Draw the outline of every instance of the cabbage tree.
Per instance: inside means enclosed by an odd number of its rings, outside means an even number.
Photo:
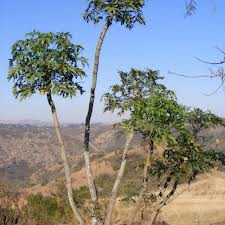
[[[8,79],[13,81],[13,95],[21,100],[26,99],[37,93],[46,97],[51,110],[55,128],[57,139],[61,149],[61,155],[65,172],[68,196],[70,205],[76,218],[80,224],[85,224],[75,204],[72,193],[72,189],[71,174],[66,153],[65,144],[62,137],[55,104],[52,97],[57,96],[65,98],[71,98],[79,93],[83,94],[83,88],[79,83],[79,79],[85,77],[85,73],[83,69],[87,62],[86,58],[82,57],[82,46],[73,44],[71,41],[71,34],[63,32],[59,33],[43,33],[34,31],[27,34],[24,40],[17,41],[12,47],[12,56],[9,61],[10,67],[8,75]]]
[[[97,79],[99,68],[100,55],[103,43],[108,30],[113,23],[118,23],[124,26],[129,29],[133,28],[135,24],[145,24],[143,13],[143,8],[145,4],[145,0],[87,0],[88,6],[84,14],[84,20],[88,22],[94,22],[92,23],[97,24],[104,20],[104,24],[96,47],[95,53],[93,70],[92,75],[92,83],[91,87],[89,104],[85,124],[84,147],[84,153],[86,170],[89,188],[91,196],[92,202],[92,223],[93,225],[97,223],[97,216],[96,211],[98,207],[98,199],[94,179],[91,168],[90,161],[89,145],[90,133],[90,123],[94,106],[95,94],[97,83]]]

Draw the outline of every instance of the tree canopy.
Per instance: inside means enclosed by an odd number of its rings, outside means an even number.
[[[82,78],[86,75],[83,69],[87,64],[87,60],[82,54],[83,47],[79,45],[76,45],[71,42],[71,34],[66,32],[56,33],[43,33],[35,31],[28,33],[27,32],[25,40],[20,40],[15,43],[12,48],[12,58],[9,60],[10,68],[8,75],[8,79],[14,81],[13,91],[14,95],[22,100],[30,96],[39,91],[43,93],[50,93],[55,95],[59,95],[65,98],[75,96],[77,92],[83,93],[84,90],[77,80],[78,78]]]
[[[87,22],[92,21],[96,24],[97,23],[104,19],[111,22],[114,21],[121,24],[121,25],[125,25],[128,29],[132,29],[135,23],[144,24],[146,24],[145,23],[142,10],[145,4],[145,0],[88,0],[88,6],[84,14],[84,18]]]
[[[111,86],[111,91],[107,93],[103,96],[105,101],[105,111],[112,111],[116,110],[119,115],[123,114],[125,112],[129,112],[129,118],[123,120],[121,124],[127,128],[131,129],[137,133],[142,134],[145,141],[166,141],[169,137],[172,138],[173,133],[172,129],[184,126],[185,107],[177,103],[177,100],[174,92],[166,88],[162,83],[163,77],[160,76],[158,71],[150,70],[151,69],[143,70],[131,69],[131,72],[119,72],[121,83],[120,85],[115,85]]]
[[[169,94],[165,92],[166,93],[158,93],[147,98],[142,99],[137,101],[135,105],[135,110],[131,114],[130,120],[129,122],[136,132],[141,134],[146,142],[152,141],[158,141],[165,144],[169,139],[173,140],[177,130],[184,129],[185,113],[185,107],[179,104],[175,96],[169,91]]]
[[[136,103],[138,99],[146,98],[152,95],[152,94],[161,93],[167,92],[168,93],[174,94],[174,92],[168,91],[164,85],[158,82],[163,80],[163,77],[159,76],[159,72],[149,69],[144,70],[140,70],[132,68],[129,72],[118,71],[119,75],[121,84],[111,86],[110,91],[103,95],[103,98],[105,102],[105,111],[109,111],[114,112],[116,109],[119,115],[121,115],[126,111],[132,112]]]

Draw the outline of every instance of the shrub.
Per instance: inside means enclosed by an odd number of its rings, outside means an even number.
[[[88,188],[89,187],[84,186],[82,187],[78,190],[75,190],[73,193],[74,198],[76,203],[78,207],[83,207],[85,203],[85,201],[90,200],[90,194]]]
[[[29,223],[37,225],[46,225],[60,223],[58,222],[64,223],[70,221],[72,217],[72,213],[69,205],[66,199],[61,197],[62,196],[51,196],[47,197],[40,194],[33,195],[33,194],[29,196],[28,196],[26,205],[23,209],[23,216],[25,220],[29,221]]]

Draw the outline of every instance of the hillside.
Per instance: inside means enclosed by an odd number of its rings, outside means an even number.
[[[63,178],[63,168],[61,162],[60,154],[55,135],[54,129],[51,125],[35,124],[0,124],[0,147],[1,151],[0,160],[0,175],[6,183],[13,184],[13,188],[19,188],[22,199],[30,194],[41,194],[48,196],[57,191],[58,184]],[[178,188],[182,193],[170,204],[161,211],[158,219],[165,222],[170,225],[224,225],[225,217],[224,211],[225,199],[225,176],[224,172],[214,170],[208,174],[200,176],[190,187],[182,186]],[[107,198],[110,192],[121,161],[121,155],[125,140],[124,136],[117,138],[111,125],[94,124],[91,135],[92,163],[93,172],[97,178],[96,181],[99,193],[101,198]],[[114,214],[115,220],[113,224],[123,224],[129,214],[130,207],[124,205],[121,199],[129,195],[137,194],[142,181],[142,173],[136,169],[139,162],[144,160],[144,154],[146,149],[142,143],[140,137],[136,136],[131,146],[129,153],[129,159],[122,184],[119,191],[119,196]],[[66,145],[72,171],[73,188],[76,190],[87,185],[82,153],[83,143],[83,129],[82,125],[67,125],[62,126],[62,132]],[[207,131],[207,138],[201,142],[208,149],[215,149],[222,152],[225,145],[225,130],[219,127],[218,128]],[[147,210],[144,214],[144,220],[147,221],[151,213]]]
[[[1,152],[0,157],[0,176],[6,181],[16,183],[23,186],[27,184],[30,185],[34,185],[40,183],[46,183],[51,180],[61,176],[63,174],[60,154],[53,127],[44,123],[36,122],[35,125],[31,123],[27,124],[0,124],[0,148]],[[91,138],[92,157],[100,157],[109,152],[120,149],[123,147],[125,140],[124,136],[117,138],[111,125],[95,124],[92,129]],[[62,131],[69,157],[71,167],[73,171],[79,170],[83,163],[82,151],[83,145],[83,129],[82,125],[72,125],[68,124],[62,127]],[[207,139],[202,143],[209,148],[216,149],[222,151],[225,144],[225,130],[219,127],[207,132]],[[140,137],[135,137],[132,146],[139,146],[141,143]],[[219,141],[215,142],[217,138]]]
[[[38,183],[45,183],[52,179],[62,176],[62,166],[59,149],[55,135],[55,131],[53,127],[27,124],[0,124],[0,148],[1,152],[0,157],[0,176],[6,181],[16,183],[20,186],[29,185],[34,185]],[[93,127],[91,135],[91,139],[92,157],[99,157],[107,153],[123,147],[124,141],[124,137],[117,138],[115,135],[111,125],[95,124]],[[67,125],[62,127],[63,138],[64,138],[71,167],[73,171],[80,169],[83,161],[82,157],[83,139],[83,127],[80,125]],[[133,143],[133,145],[137,145],[140,139],[136,138]]]

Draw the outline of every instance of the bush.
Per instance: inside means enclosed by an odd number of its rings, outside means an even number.
[[[72,213],[69,205],[66,199],[65,199],[60,196],[52,196],[46,197],[40,194],[33,195],[33,194],[29,196],[28,197],[26,206],[21,210],[23,210],[23,214],[24,220],[29,221],[29,224],[46,225],[52,224],[63,223],[70,221],[71,221],[72,217]]]
[[[24,225],[30,224],[35,225],[41,225],[60,224],[58,223],[67,224],[73,221],[73,214],[69,204],[65,187],[58,185],[59,189],[57,193],[50,196],[44,196],[41,194],[31,195],[27,197],[27,202],[26,206],[22,209],[23,213],[23,217],[26,222]],[[73,194],[75,201],[78,207],[84,208],[85,203],[90,197],[89,192],[87,187],[82,187],[78,190],[74,190]]]
[[[75,190],[73,193],[74,198],[75,202],[78,207],[83,207],[85,203],[85,201],[90,200],[90,195],[88,187],[84,186],[82,187],[78,190]]]

